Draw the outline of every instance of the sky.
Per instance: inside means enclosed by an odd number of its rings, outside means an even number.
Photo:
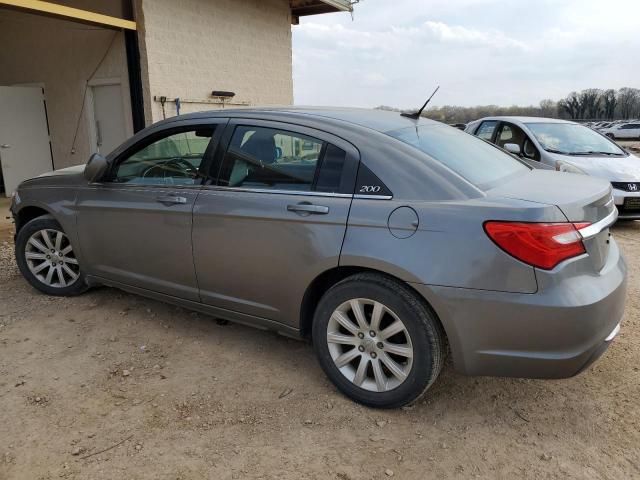
[[[545,98],[558,100],[572,91],[587,88],[640,87],[640,0],[363,0],[354,6],[354,14],[340,13],[303,17],[293,31],[294,102],[299,105],[330,105],[365,107],[385,105],[401,108],[413,108],[423,103],[438,84],[442,87],[430,105],[536,105]]]

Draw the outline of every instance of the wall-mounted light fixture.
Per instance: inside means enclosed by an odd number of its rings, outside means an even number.
[[[226,99],[235,97],[235,92],[225,91],[214,91],[216,90],[212,91],[211,96],[214,97],[222,99]]]

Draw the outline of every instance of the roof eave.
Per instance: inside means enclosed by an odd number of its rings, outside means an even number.
[[[324,3],[329,5],[333,7],[338,11],[345,11],[350,12],[354,9],[353,8],[351,1],[347,0],[320,0]]]
[[[305,16],[338,12],[349,12],[353,11],[352,1],[348,0],[290,0],[291,10],[292,16],[296,18]]]

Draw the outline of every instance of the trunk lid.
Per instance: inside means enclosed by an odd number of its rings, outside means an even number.
[[[592,226],[580,230],[584,238],[583,242],[596,271],[600,271],[605,265],[609,252],[609,228],[618,216],[612,196],[612,187],[608,181],[584,175],[542,170],[533,170],[528,174],[519,176],[507,182],[486,192],[490,196],[497,196],[531,201],[543,204],[554,205],[560,209],[569,222],[576,223],[588,223]]]

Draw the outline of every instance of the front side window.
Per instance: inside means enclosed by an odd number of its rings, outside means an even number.
[[[519,145],[522,151],[524,142],[525,144],[526,136],[520,128],[513,124],[503,123],[501,126],[496,140],[496,144],[503,148],[506,144],[511,143]]]
[[[549,152],[570,155],[593,155],[597,154],[622,156],[624,153],[616,144],[600,134],[582,125],[567,123],[527,123],[526,125],[536,138],[542,147]]]
[[[514,158],[491,145],[459,130],[443,124],[434,123],[415,127],[410,127],[388,132],[389,135],[422,151],[460,175],[481,189],[491,188],[501,180],[514,174],[527,172],[531,169]]]
[[[345,156],[345,152],[318,139],[302,134],[272,128],[249,126],[237,126],[224,159],[219,181],[221,186],[263,189],[308,191],[313,190],[331,192],[338,192]],[[320,164],[325,165],[318,173]]]
[[[475,134],[478,137],[488,141],[491,141],[495,128],[497,124],[497,121],[484,121],[477,130]]]
[[[113,181],[119,183],[157,185],[192,185],[198,183],[198,172],[204,156],[213,134],[214,127],[204,127],[170,134],[156,140],[133,153],[117,165],[113,177]]]
[[[501,146],[507,143],[513,143],[514,139],[513,129],[507,124],[503,124],[500,129],[500,131],[497,137],[496,143]]]

